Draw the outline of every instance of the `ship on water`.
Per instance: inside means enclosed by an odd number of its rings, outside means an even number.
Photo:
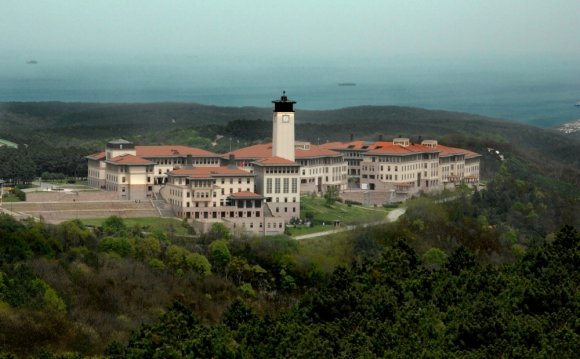
[[[356,86],[356,83],[352,82],[345,82],[341,83],[338,83],[338,86]]]

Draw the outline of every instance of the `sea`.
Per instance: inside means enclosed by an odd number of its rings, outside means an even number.
[[[0,68],[0,102],[21,102],[36,101],[137,103],[156,102],[191,102],[209,105],[235,107],[253,106],[270,108],[272,100],[278,98],[284,90],[292,100],[297,101],[296,109],[313,110],[325,110],[368,105],[378,106],[385,105],[408,106],[430,109],[464,112],[525,123],[545,128],[580,119],[580,106],[574,106],[580,99],[580,72],[561,71],[520,67],[484,70],[471,68],[447,69],[423,67],[399,67],[267,66],[203,66],[123,65],[57,64],[39,61]]]

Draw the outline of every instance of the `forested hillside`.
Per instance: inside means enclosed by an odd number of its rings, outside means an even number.
[[[198,147],[220,153],[226,152],[230,149],[268,140],[271,135],[271,109],[220,107],[181,103],[137,104],[93,104],[48,102],[44,103],[0,103],[0,130],[2,137],[16,142],[29,150],[20,152],[18,156],[28,157],[36,165],[35,176],[40,176],[44,171],[61,172],[62,168],[52,170],[43,168],[47,159],[39,154],[44,151],[49,158],[59,156],[59,148],[78,160],[76,164],[68,163],[65,176],[83,176],[84,154],[102,150],[106,140],[125,138],[139,144],[180,144]],[[563,135],[554,130],[544,129],[512,122],[491,119],[471,114],[391,106],[365,106],[326,111],[297,111],[296,138],[317,143],[349,139],[351,134],[357,139],[375,140],[382,136],[386,140],[402,135],[416,141],[420,139],[435,138],[446,145],[464,147],[483,154],[489,146],[514,155],[527,163],[538,173],[580,186],[580,141],[572,137]]]
[[[348,357],[361,354],[370,357],[424,355],[434,357],[573,357],[580,342],[579,312],[580,272],[579,202],[514,158],[499,162],[498,170],[485,189],[475,193],[460,188],[450,200],[422,196],[407,203],[407,212],[398,222],[344,233],[326,239],[300,242],[284,237],[266,238],[232,237],[225,227],[216,224],[207,235],[196,237],[188,224],[177,221],[164,227],[154,224],[129,226],[115,216],[96,227],[88,227],[77,220],[56,225],[17,221],[2,214],[0,220],[0,353],[41,357],[105,354],[115,357],[177,357],[188,355],[203,357]]]
[[[179,357],[187,354],[203,357],[404,357],[573,357],[580,343],[579,268],[580,187],[579,142],[549,130],[462,114],[395,107],[362,107],[330,111],[298,111],[297,138],[323,143],[327,140],[369,139],[409,136],[413,141],[434,136],[444,144],[468,148],[482,154],[482,174],[487,186],[476,192],[463,188],[441,197],[420,197],[406,203],[407,212],[398,222],[349,232],[323,239],[299,242],[284,236],[272,238],[232,237],[225,227],[217,225],[207,235],[197,236],[189,225],[180,221],[130,225],[115,216],[94,227],[75,220],[57,225],[29,221],[19,222],[8,216],[0,215],[0,357],[73,357],[108,354],[112,357]],[[106,140],[121,137],[143,144],[184,144],[221,152],[248,144],[267,141],[271,131],[271,109],[221,108],[187,104],[115,105],[100,104],[15,103],[0,106],[1,137],[18,142],[19,149],[0,148],[0,177],[23,183],[41,175],[86,176],[85,155],[102,150]],[[503,161],[494,150],[502,151]]]

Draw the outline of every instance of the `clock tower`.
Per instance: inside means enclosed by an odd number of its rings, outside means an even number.
[[[280,99],[272,101],[274,104],[273,125],[272,146],[272,155],[276,157],[280,157],[291,161],[295,161],[295,123],[293,106],[296,102],[288,99],[284,91]]]

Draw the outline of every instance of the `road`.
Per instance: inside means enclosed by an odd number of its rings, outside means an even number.
[[[364,228],[368,227],[396,221],[399,217],[405,213],[406,209],[404,208],[398,208],[388,213],[385,220],[380,221],[366,224],[362,225],[351,225],[340,228],[327,231],[308,234],[303,235],[294,237],[291,239],[300,240],[307,239],[325,236],[332,234],[339,233],[356,229],[361,227]]]

